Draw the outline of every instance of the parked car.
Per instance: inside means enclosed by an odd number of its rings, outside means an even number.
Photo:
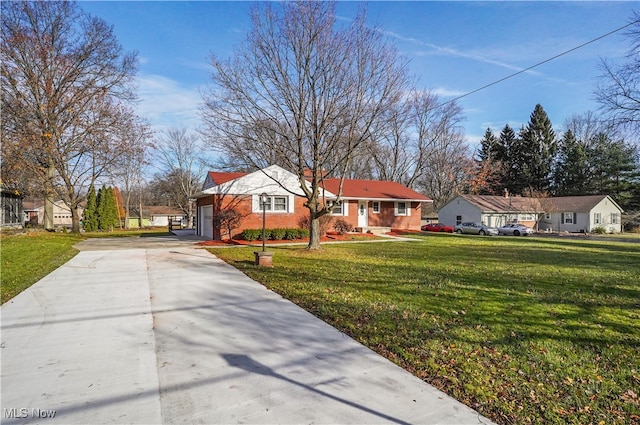
[[[530,234],[535,233],[534,229],[518,223],[508,224],[504,226],[498,228],[499,234],[502,235],[508,235],[519,236],[521,235],[526,236]]]
[[[428,224],[421,226],[421,230],[423,231],[438,232],[442,232],[453,233],[454,231],[454,227],[445,225],[438,223],[434,223],[436,224]]]
[[[468,222],[464,222],[455,226],[455,232],[459,234],[465,234],[488,235],[490,236],[499,234],[498,229],[484,225],[483,223]]]

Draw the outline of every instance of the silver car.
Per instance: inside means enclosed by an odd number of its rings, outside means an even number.
[[[526,236],[535,233],[533,229],[524,225],[517,223],[512,224],[508,224],[504,226],[499,227],[498,230],[500,235],[508,235],[519,236],[521,235]]]
[[[464,222],[455,226],[454,231],[458,234],[465,234],[488,235],[490,236],[499,234],[498,229],[484,225],[483,223],[468,222]]]

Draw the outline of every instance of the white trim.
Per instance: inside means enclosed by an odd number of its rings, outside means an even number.
[[[293,209],[291,196],[275,194],[273,195],[268,195],[269,205],[266,209],[266,214],[280,214],[289,213],[293,212]],[[263,213],[260,203],[260,195],[255,195],[255,193],[252,197],[252,213]],[[282,198],[286,200],[285,210],[274,210],[274,198]]]
[[[411,202],[407,201],[396,201],[394,204],[394,215],[397,216],[410,216],[411,214]],[[398,204],[404,204],[404,213],[400,213],[399,210]]]
[[[372,201],[372,213],[375,214],[379,214],[381,209],[381,201]],[[377,203],[377,212],[375,206]]]

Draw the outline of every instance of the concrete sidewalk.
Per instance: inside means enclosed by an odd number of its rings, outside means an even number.
[[[115,423],[157,424],[232,423],[288,424],[317,423],[481,424],[491,422],[473,410],[452,399],[234,269],[206,251],[177,245],[173,247],[81,251],[75,258],[0,308],[2,317],[2,423],[92,424]]]

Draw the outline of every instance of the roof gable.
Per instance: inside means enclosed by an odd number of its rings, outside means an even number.
[[[264,192],[273,195],[279,195],[294,194],[300,196],[304,196],[300,187],[298,176],[277,165],[272,165],[263,169],[250,173],[223,173],[209,172],[207,178],[210,184],[217,183],[204,189],[198,197],[201,197],[213,194],[220,195],[256,195]],[[334,196],[327,193],[326,196]]]
[[[206,176],[205,181],[203,185],[203,190],[210,188],[244,176],[248,174],[244,172],[219,172],[209,171]]]

